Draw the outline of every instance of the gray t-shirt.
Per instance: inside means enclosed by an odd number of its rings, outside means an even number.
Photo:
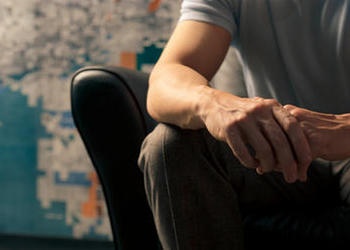
[[[243,69],[245,86],[249,97],[257,96],[268,98],[276,98],[283,104],[292,104],[318,111],[330,113],[350,113],[350,1],[346,0],[241,0],[183,0],[180,20],[194,20],[212,23],[220,26],[229,31],[240,53]]]

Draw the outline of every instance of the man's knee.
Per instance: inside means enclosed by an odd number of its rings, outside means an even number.
[[[176,160],[179,164],[185,152],[194,152],[190,148],[195,148],[194,144],[198,144],[200,140],[200,131],[184,130],[174,126],[163,124],[159,124],[145,139],[142,145],[138,162],[139,166],[143,172],[148,171],[154,171],[158,168],[163,166],[167,164],[167,160],[169,157],[176,158]]]
[[[163,124],[159,124],[145,139],[142,145],[138,163],[141,170],[143,171],[145,188],[149,203],[156,214],[159,209],[164,210],[164,209],[157,206],[169,205],[166,203],[158,204],[158,200],[168,200],[169,184],[173,187],[174,183],[180,184],[185,179],[184,176],[195,175],[195,168],[191,168],[191,161],[190,156],[196,159],[196,156],[192,153],[190,148],[192,143],[196,140],[192,137],[197,137],[198,131],[188,131],[172,126]]]

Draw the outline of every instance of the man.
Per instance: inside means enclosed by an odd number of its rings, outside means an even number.
[[[277,210],[285,206],[306,208],[313,205],[320,206],[339,198],[347,203],[349,186],[346,179],[347,161],[350,155],[350,72],[347,67],[350,63],[350,8],[347,0],[270,1],[254,0],[183,0],[181,18],[151,75],[148,97],[148,111],[160,124],[144,141],[139,163],[145,175],[146,190],[163,249],[244,249],[241,214],[250,211]],[[209,83],[221,64],[231,43],[239,50],[245,84],[248,97],[241,97],[209,87]]]

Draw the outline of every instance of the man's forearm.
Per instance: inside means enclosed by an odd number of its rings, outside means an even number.
[[[150,78],[147,105],[148,111],[153,118],[160,122],[169,123],[188,129],[197,129],[205,127],[200,115],[201,107],[205,101],[210,99],[210,93],[215,90],[209,87],[207,79],[206,79],[192,69],[183,65],[177,64],[168,64],[166,65],[157,65],[153,71]]]

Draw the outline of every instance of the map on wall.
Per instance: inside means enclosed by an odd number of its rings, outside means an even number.
[[[73,73],[79,68],[90,65],[119,65],[144,71],[150,71],[178,19],[179,1],[173,0],[29,0],[1,0],[0,5],[0,37],[2,37],[0,48],[2,55],[0,59],[0,169],[0,233],[53,236],[62,237],[111,239],[109,222],[102,191],[97,177],[74,125],[70,111],[69,80]]]

